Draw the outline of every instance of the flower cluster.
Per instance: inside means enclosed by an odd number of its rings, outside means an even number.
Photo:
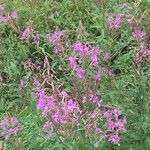
[[[8,13],[6,14],[8,15],[4,15],[5,13],[5,7],[2,5],[0,5],[0,23],[2,23],[6,24],[10,22],[12,20],[16,19],[17,17],[17,13],[14,9],[12,12]]]
[[[108,24],[109,30],[113,30],[118,29],[121,27],[122,20],[121,22],[121,16],[119,15],[115,15],[117,16],[109,16],[108,19]]]
[[[66,33],[62,32],[58,32],[56,31],[52,33],[47,35],[48,40],[51,42],[54,47],[55,54],[56,53],[58,53],[63,51],[63,50],[67,48],[67,46],[66,42],[68,35],[67,37]]]
[[[35,79],[36,93],[35,95],[38,97],[37,108],[37,109],[42,111],[43,116],[48,119],[44,125],[44,127],[47,131],[49,138],[53,131],[56,131],[60,133],[64,131],[65,126],[70,124],[72,126],[77,126],[80,124],[78,119],[81,113],[80,106],[78,102],[74,99],[69,96],[65,91],[62,91],[61,93],[54,95],[48,96],[45,91],[41,86],[39,81]]]
[[[116,145],[119,145],[120,139],[119,133],[125,133],[126,131],[125,125],[126,123],[126,117],[122,118],[122,111],[120,109],[116,108],[111,110],[108,110],[103,112],[103,116],[106,120],[107,124],[107,128],[105,129],[103,129],[98,126],[99,124],[94,123],[94,124],[89,123],[86,127],[89,131],[89,129],[94,129],[96,134],[99,135],[100,139],[94,144],[94,147],[97,148],[100,146],[100,142],[103,140],[105,141],[109,141]],[[102,115],[102,112],[97,109],[95,109],[95,111],[91,114],[90,118],[92,118],[94,120],[100,121],[100,120],[99,116]]]
[[[16,117],[9,117],[8,116],[4,117],[1,121],[0,119],[0,135],[6,139],[7,140],[11,138],[11,137],[15,135],[23,128],[22,124],[18,121]]]
[[[113,143],[118,145],[120,140],[119,133],[120,132],[121,132],[125,133],[126,131],[125,125],[126,123],[126,117],[123,118],[123,120],[120,116],[122,115],[122,111],[121,110],[117,108],[118,109],[115,109],[104,112],[104,117],[106,118],[107,122],[107,131],[108,131],[112,134],[108,135],[108,141],[114,142]]]
[[[89,62],[89,67],[94,66],[97,71],[96,78],[95,76],[96,80],[99,80],[102,76],[99,72],[100,68],[103,68],[100,66],[100,62],[99,60],[101,57],[104,61],[108,61],[110,57],[110,54],[108,52],[104,52],[98,48],[96,47],[92,47],[91,45],[87,45],[80,42],[75,42],[72,46],[73,50],[74,48],[74,52],[75,54],[74,55],[70,55],[69,58],[69,62],[72,68],[72,69],[76,71],[76,75],[80,78],[83,78],[86,74],[86,72],[84,68],[83,67],[85,63],[87,63],[88,60]],[[105,69],[107,70],[106,67]],[[105,75],[107,74],[106,72]]]
[[[126,132],[125,123],[126,125],[126,118],[122,118],[122,112],[119,108],[113,109],[109,109],[106,111],[101,107],[102,103],[102,100],[97,96],[96,96],[91,92],[90,91],[88,96],[83,96],[82,102],[80,99],[71,98],[69,94],[64,91],[60,93],[56,94],[56,93],[50,96],[48,96],[42,86],[38,80],[35,80],[36,94],[34,94],[38,97],[37,108],[39,110],[41,110],[43,115],[46,119],[44,126],[43,126],[46,131],[48,139],[49,138],[51,138],[55,131],[57,134],[64,135],[67,131],[66,132],[67,129],[70,133],[74,128],[75,127],[79,126],[82,124],[84,127],[86,135],[90,134],[90,131],[95,131],[93,132],[94,136],[100,135],[100,140],[95,143],[94,146],[99,146],[99,142],[102,140],[106,140],[118,145],[120,140],[120,136],[119,138],[120,133],[122,133]],[[100,122],[104,119],[108,127],[105,130]],[[95,104],[94,105],[93,109],[91,109],[92,104]],[[86,122],[82,120],[84,120],[89,120]]]
[[[141,42],[145,40],[147,33],[143,31],[136,29],[132,34],[133,37],[136,41]]]
[[[135,41],[139,44],[138,51],[136,54],[136,62],[139,63],[143,61],[143,58],[150,55],[150,49],[148,49],[147,42],[146,43],[147,33],[146,32],[138,29],[136,29],[132,34],[133,37]]]

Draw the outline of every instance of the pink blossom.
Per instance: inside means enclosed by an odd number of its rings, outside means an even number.
[[[79,112],[80,112],[80,109],[78,103],[74,100],[70,99],[70,100],[64,103],[64,110],[66,111]]]
[[[44,109],[46,106],[46,98],[44,90],[42,89],[39,94],[39,98],[37,106],[37,110],[38,109],[44,110]]]
[[[108,121],[107,119],[108,126],[108,130],[114,130],[116,126],[116,123],[110,119]]]
[[[113,108],[112,112],[115,117],[119,117],[122,113],[122,110],[118,108],[114,109]]]
[[[10,139],[10,138],[18,133],[22,128],[23,127],[16,118],[17,117],[9,117],[8,116],[4,117],[1,121],[0,119],[0,132],[1,130],[0,136],[3,136],[6,140]]]
[[[85,56],[89,54],[89,47],[88,47],[80,42],[77,42],[72,45],[72,46],[75,51],[80,53],[81,56]]]
[[[9,16],[0,16],[0,23],[4,23],[5,24],[9,22],[10,18]]]
[[[54,47],[55,54],[56,53],[62,52],[66,47],[67,47],[66,42],[68,36],[67,36],[65,32],[60,32],[56,31],[52,33],[47,35],[48,40],[51,42]]]
[[[138,30],[135,30],[132,34],[133,38],[138,41],[141,41],[145,40],[147,33],[143,31],[136,29]]]
[[[52,125],[51,126],[51,122],[50,124],[47,120],[47,123],[46,121],[43,127],[46,129],[50,129]]]
[[[77,42],[72,45],[73,49],[77,52],[80,52],[81,50],[81,48],[82,50],[84,46],[83,45],[81,42]]]
[[[121,17],[119,15],[114,17],[110,16],[108,18],[108,22],[109,30],[112,30],[117,29],[121,27]]]
[[[77,68],[76,71],[76,73],[79,78],[83,78],[85,75],[85,70],[81,68]]]
[[[97,57],[98,56],[95,55],[91,56],[92,63],[94,66],[98,66],[99,62]]]
[[[95,130],[97,134],[99,134],[103,131],[99,128],[96,128]]]
[[[12,11],[10,15],[12,19],[16,19],[17,17],[17,13],[14,9],[14,11]]]
[[[112,116],[112,112],[110,111],[106,111],[105,113],[104,111],[104,116],[106,119],[110,119]]]
[[[89,53],[90,53],[91,56],[97,56],[101,54],[101,50],[99,48],[93,47],[92,47]]]
[[[32,31],[30,28],[26,28],[21,35],[20,39],[23,40],[25,40],[29,38]]]
[[[101,101],[98,96],[96,96],[92,94],[90,94],[89,98],[91,102],[97,105],[98,106],[100,106]]]
[[[118,129],[119,130],[123,132],[126,132],[127,131],[125,127],[125,123],[124,120],[120,119],[119,119],[116,124],[116,126]]]
[[[144,50],[144,54],[143,52],[144,56],[149,56],[150,54],[150,50],[149,51],[148,49]]]
[[[101,80],[101,76],[98,72],[95,76],[96,81],[100,81]]]
[[[60,117],[60,112],[58,111],[54,113],[51,117],[52,124],[53,123],[56,124],[54,123],[59,123]]]
[[[49,98],[48,96],[47,105],[47,106],[49,110],[55,107],[55,100],[54,96],[50,96]]]
[[[111,135],[108,140],[109,141],[110,141],[116,145],[118,145],[120,141],[120,136],[119,138],[118,134],[113,134],[115,135]]]
[[[70,64],[73,69],[76,69],[77,66],[76,63],[77,58],[73,55],[72,54],[69,58],[69,60]]]

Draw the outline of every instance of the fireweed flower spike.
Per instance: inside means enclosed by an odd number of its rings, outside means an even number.
[[[76,69],[77,66],[76,61],[77,60],[76,56],[72,55],[69,57],[69,62],[72,68],[75,69]]]
[[[6,140],[10,139],[11,137],[15,135],[23,128],[22,124],[18,121],[16,117],[6,117],[8,116],[4,117],[1,121],[0,119],[0,132],[1,130],[0,136],[4,137]]]
[[[24,41],[22,40],[25,40],[29,38],[32,31],[32,29],[28,28],[26,28],[22,33],[20,39],[20,40]]]
[[[132,35],[135,40],[140,42],[145,40],[147,33],[143,31],[136,29],[138,30],[135,30],[132,34]]]

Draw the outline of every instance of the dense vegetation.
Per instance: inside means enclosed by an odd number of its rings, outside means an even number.
[[[150,61],[150,4],[150,0],[45,0],[0,0],[0,150],[92,150],[96,149],[103,150],[150,150]]]

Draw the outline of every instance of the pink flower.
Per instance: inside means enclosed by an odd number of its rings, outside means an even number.
[[[96,96],[92,94],[90,94],[89,98],[91,102],[97,105],[98,106],[100,106],[101,101],[98,96]]]
[[[26,28],[21,35],[20,39],[23,40],[25,40],[29,38],[32,31],[30,28]]]
[[[144,54],[143,52],[144,56],[149,56],[150,54],[150,50],[146,49],[148,50],[144,50]]]
[[[98,66],[99,62],[97,57],[98,56],[95,55],[91,56],[92,63],[94,66]]]
[[[135,30],[132,34],[133,38],[137,41],[141,41],[145,40],[147,33],[143,31],[139,30]]]
[[[17,18],[17,14],[15,10],[12,12],[11,11],[11,15],[10,15],[12,19],[16,19]]]
[[[76,73],[79,78],[83,78],[85,75],[85,70],[81,68],[77,68],[76,71]]]
[[[113,108],[112,112],[115,117],[119,117],[122,113],[122,110],[118,108],[114,109]]]
[[[64,109],[65,111],[69,111],[70,113],[70,111],[75,112],[80,112],[80,109],[78,103],[74,100],[70,99],[70,100],[64,103]]]
[[[6,140],[10,139],[10,138],[18,133],[22,128],[23,127],[16,118],[17,117],[9,117],[8,116],[4,117],[1,121],[0,119],[0,132],[1,130],[0,136],[4,137]]]
[[[73,55],[72,54],[69,58],[69,60],[70,64],[73,69],[76,69],[77,66],[76,63],[77,58]]]
[[[38,109],[44,110],[44,109],[46,106],[46,99],[44,90],[42,89],[39,94],[39,98],[37,106],[37,110]]]
[[[59,42],[63,39],[66,38],[66,34],[63,32],[58,32],[56,31],[48,35],[48,38],[50,42],[52,42],[53,45],[57,44]]]
[[[118,134],[113,134],[115,135],[111,135],[108,140],[109,141],[110,141],[116,145],[118,145],[120,141],[120,136],[119,138]]]
[[[112,115],[112,112],[111,111],[108,111],[104,112],[104,117],[107,119],[111,119]]]
[[[77,42],[72,45],[74,46],[72,46],[75,51],[80,53],[81,56],[85,56],[89,54],[89,47],[88,47],[80,42]]]
[[[66,47],[67,47],[66,42],[68,36],[67,36],[65,32],[60,32],[56,31],[52,33],[47,35],[48,40],[51,42],[54,47],[55,54],[56,53],[62,52]]]
[[[100,55],[101,51],[99,48],[94,47],[89,51],[91,52],[89,52],[91,56],[96,56]]]
[[[60,117],[60,112],[58,111],[52,115],[51,118],[52,123],[55,123],[53,124],[58,123],[59,123]]]
[[[50,96],[47,101],[47,105],[48,109],[51,109],[55,107],[55,100],[53,96]]]
[[[95,130],[97,134],[99,134],[103,132],[100,128],[96,128]]]
[[[121,17],[119,15],[114,17],[110,16],[108,18],[108,22],[109,30],[112,30],[117,29],[121,27]]]
[[[77,52],[78,52],[82,51],[80,50],[83,49],[83,44],[81,42],[77,42],[72,45],[73,49]]]
[[[46,121],[43,127],[46,129],[50,129],[52,125],[51,126],[51,122],[50,124],[47,120],[47,123]]]
[[[108,130],[114,130],[116,126],[116,123],[110,119],[108,121],[107,119],[108,126]]]
[[[9,16],[3,16],[1,17],[0,15],[0,23],[4,23],[5,24],[9,22],[10,18]]]
[[[125,127],[125,123],[124,120],[119,119],[116,124],[116,126],[120,131],[125,132],[127,131]]]

